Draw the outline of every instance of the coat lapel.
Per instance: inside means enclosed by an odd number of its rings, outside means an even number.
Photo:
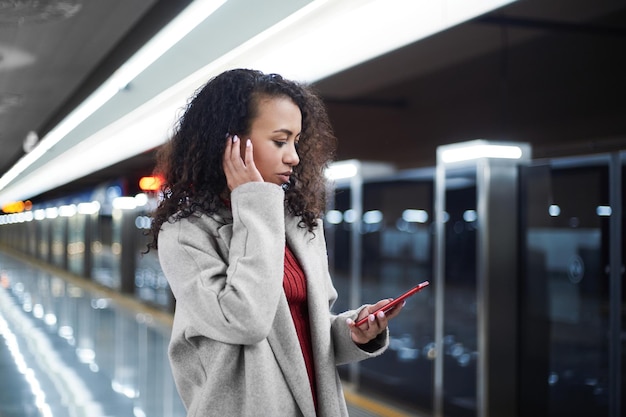
[[[304,416],[309,417],[314,417],[316,413],[309,385],[308,375],[293,322],[285,295],[283,294],[280,299],[272,330],[268,336],[268,341],[273,351],[277,361],[292,392]]]
[[[286,239],[292,251],[300,263],[305,274],[307,282],[307,297],[317,385],[318,403],[318,416],[336,416],[341,407],[336,394],[336,375],[332,339],[331,341],[329,296],[335,297],[334,288],[327,288],[329,282],[325,242],[320,240],[323,236],[323,231],[316,231],[315,239],[307,230],[297,226],[298,219],[291,216],[286,216]],[[334,395],[325,395],[325,390],[330,390]]]

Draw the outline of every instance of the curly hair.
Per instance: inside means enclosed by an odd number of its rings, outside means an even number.
[[[302,128],[298,148],[300,163],[294,167],[289,186],[285,192],[285,203],[288,210],[301,218],[299,225],[312,232],[324,210],[326,201],[326,185],[322,171],[334,157],[336,142],[323,102],[309,86],[290,81],[277,74],[265,74],[257,70],[235,69],[224,72],[210,80],[193,96],[175,127],[173,137],[158,150],[156,173],[163,177],[162,198],[153,214],[151,233],[153,239],[148,247],[158,248],[158,235],[164,222],[191,216],[195,213],[213,214],[224,204],[219,197],[228,189],[222,163],[228,134],[244,136],[250,132],[252,123],[256,116],[259,101],[263,98],[288,97],[299,107],[302,115]]]

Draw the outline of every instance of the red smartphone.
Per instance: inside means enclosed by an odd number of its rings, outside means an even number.
[[[381,311],[386,312],[393,308],[399,303],[403,301],[407,298],[422,290],[424,288],[429,285],[429,281],[425,281],[412,288],[403,294],[394,299],[389,303],[380,308],[371,314],[375,315]],[[363,318],[357,322],[356,321],[356,326],[359,326],[367,322],[369,315]]]

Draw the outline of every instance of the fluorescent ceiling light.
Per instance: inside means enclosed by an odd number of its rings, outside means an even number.
[[[467,20],[514,1],[510,0],[484,0],[480,1],[452,0],[433,1],[421,0],[315,0],[294,13],[208,65],[198,73],[203,81],[227,68],[242,67],[256,68],[266,72],[277,72],[289,78],[307,82],[313,82],[446,29]]]
[[[308,82],[313,82],[419,40],[511,2],[515,0],[484,0],[480,1],[454,0],[431,1],[427,0],[316,0],[228,54],[232,58],[231,67],[241,66],[259,69],[265,72],[275,72],[292,79]]]
[[[64,138],[69,133],[100,108],[136,77],[176,44],[226,2],[226,0],[195,0],[141,48],[106,81],[98,88],[83,102],[71,112],[43,138],[34,149],[23,157],[8,171],[0,179],[0,191],[4,188],[45,153]]]

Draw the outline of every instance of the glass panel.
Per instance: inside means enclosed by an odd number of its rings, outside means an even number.
[[[58,217],[51,220],[51,237],[52,241],[51,248],[51,257],[52,263],[56,266],[63,268],[66,266],[65,250],[67,239],[67,217]]]
[[[25,234],[26,242],[25,251],[28,255],[35,256],[37,255],[37,221],[33,220],[25,223],[26,231],[26,236]]]
[[[477,202],[476,171],[473,167],[465,169],[446,169],[445,221],[445,264],[444,268],[445,282],[444,315],[443,378],[444,390],[443,407],[444,415],[448,417],[476,416],[477,339],[476,270],[477,247],[476,242],[476,206]]]
[[[351,261],[352,241],[351,235],[352,225],[348,222],[350,219],[351,199],[350,188],[342,188],[338,187],[334,193],[334,197],[328,208],[324,222],[330,273],[335,287],[338,293],[338,298],[332,308],[333,313],[340,313],[349,309],[351,296],[350,290],[351,284]],[[338,371],[341,377],[345,379],[349,379],[350,365],[347,364],[338,366]]]
[[[558,169],[547,166],[536,166],[526,170],[527,194],[522,206],[525,210],[525,270],[522,278],[521,369],[521,416],[606,416],[608,412],[608,354],[609,284],[607,279],[609,218],[605,209],[609,207],[608,166],[594,166]]]
[[[141,299],[165,308],[169,308],[172,301],[172,297],[167,280],[161,269],[156,250],[151,250],[146,254],[147,244],[152,240],[148,232],[151,226],[151,221],[148,212],[142,212],[138,211],[134,223],[135,227],[132,238],[136,241],[135,260],[135,294]]]
[[[78,214],[68,218],[68,233],[67,254],[68,270],[71,272],[81,276],[85,276],[85,262],[86,258],[85,237],[85,229],[87,217],[82,214]]]
[[[351,250],[351,223],[348,222],[351,205],[350,188],[338,188],[335,192],[334,200],[331,210],[327,213],[325,221],[325,233],[327,242],[329,261],[329,266],[334,285],[338,293],[338,298],[333,307],[334,312],[339,313],[350,309],[350,278],[351,272],[350,268]]]
[[[50,219],[44,219],[37,222],[38,231],[38,257],[43,261],[49,261],[50,224]]]
[[[94,280],[110,288],[115,288],[118,281],[115,280],[119,278],[119,254],[121,251],[119,244],[114,244],[112,232],[113,228],[113,221],[112,216],[101,213],[97,218],[93,233],[91,248],[93,258],[92,271],[91,275]]]
[[[363,188],[364,204],[362,234],[362,299],[364,303],[374,303],[383,298],[394,297],[423,281],[432,281],[432,253],[433,181],[404,180],[365,184]],[[434,311],[434,290],[430,287],[408,299],[402,313],[390,323],[391,337],[389,349],[384,355],[362,362],[360,372],[362,389],[369,389],[393,399],[424,409],[432,410],[433,387],[432,382],[433,369]]]

